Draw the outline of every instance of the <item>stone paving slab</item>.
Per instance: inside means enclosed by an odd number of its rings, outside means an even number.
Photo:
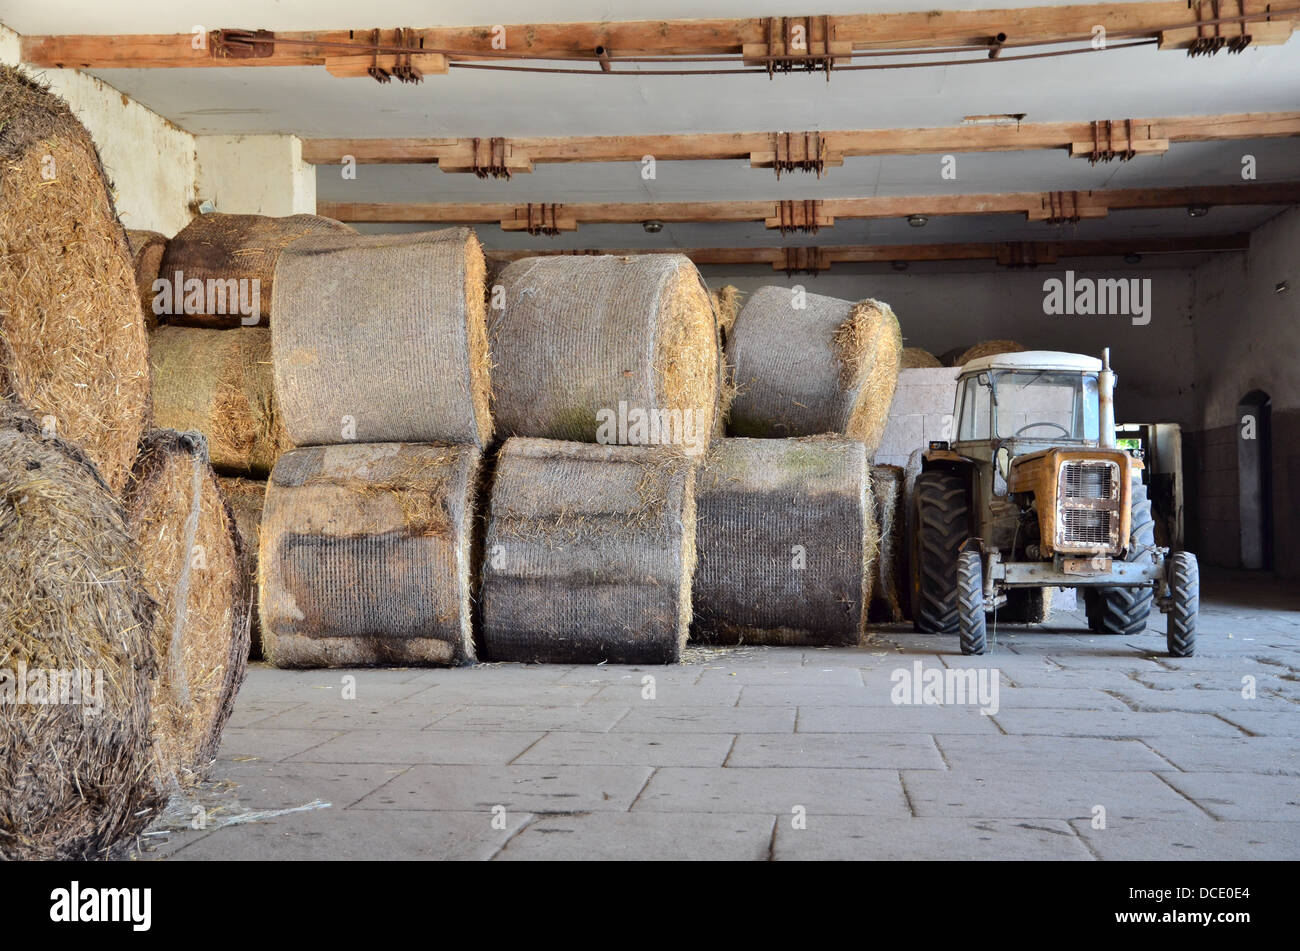
[[[466,731],[458,733],[431,731],[383,731],[355,730],[311,748],[293,758],[299,761],[325,763],[392,763],[462,765],[506,765],[545,735],[540,732]]]
[[[268,762],[279,762],[343,735],[343,731],[323,729],[303,730],[279,730],[250,727],[243,729],[228,729],[223,732],[217,758],[229,760],[256,759]]]
[[[1098,689],[1068,686],[1054,687],[1003,687],[999,690],[999,705],[1001,710],[1045,708],[1080,710],[1106,710],[1125,711],[1128,707],[1109,693]]]
[[[332,698],[323,703],[303,703],[283,712],[258,720],[255,725],[257,729],[280,730],[313,730],[320,729],[382,731],[407,731],[424,729],[460,709],[458,705],[407,703],[378,703],[372,700],[344,700]]]
[[[593,699],[602,689],[597,685],[545,683],[529,683],[526,679],[512,682],[495,682],[490,678],[483,677],[473,681],[438,683],[421,688],[413,695],[403,698],[403,702],[432,706],[440,705],[461,707],[469,704],[480,705],[556,706],[575,705]]]
[[[998,726],[992,717],[981,714],[975,706],[902,706],[887,707],[849,706],[799,706],[796,733],[811,733],[845,734],[858,733],[1000,733]]]
[[[434,731],[472,732],[479,731],[529,732],[563,731],[605,733],[629,716],[630,708],[620,704],[593,702],[579,705],[556,706],[469,705],[431,723],[426,729]]]
[[[740,735],[726,762],[727,767],[818,767],[864,769],[944,769],[944,763],[930,735],[917,733],[859,733],[855,734],[800,733],[792,735]]]
[[[645,766],[465,766],[451,769],[441,766],[415,765],[379,790],[363,798],[351,808],[379,810],[424,809],[440,811],[480,811],[488,815],[496,804],[505,806],[508,812],[563,813],[609,810],[627,812],[655,770]]]
[[[1078,737],[1131,738],[1140,736],[1175,735],[1226,737],[1233,738],[1243,736],[1242,731],[1223,720],[1207,714],[1166,712],[1150,713],[1037,709],[1001,711],[994,716],[998,726],[1008,734]]]
[[[1208,818],[1205,812],[1150,772],[1086,771],[1044,767],[1036,769],[980,769],[957,772],[925,771],[904,771],[902,778],[912,808],[917,816],[928,817],[1092,819],[1094,806],[1101,805],[1110,818],[1155,819]],[[1066,766],[1063,758],[1052,760]]]
[[[1300,822],[1222,822],[1203,818],[1180,821],[1111,821],[1105,830],[1094,830],[1090,821],[1076,820],[1071,824],[1094,853],[1103,860],[1130,861],[1172,860],[1257,861],[1295,860],[1300,858]]]
[[[661,704],[657,702],[644,702],[632,708],[611,730],[616,733],[787,733],[795,732],[796,710],[792,707],[756,707],[687,706],[678,704]]]
[[[1255,699],[1245,699],[1238,690],[1215,690],[1192,688],[1179,690],[1167,689],[1151,689],[1139,687],[1113,691],[1113,698],[1122,701],[1127,708],[1140,712],[1190,712],[1222,715],[1232,711],[1275,711],[1300,716],[1300,706],[1282,699],[1259,694]]]
[[[1300,822],[1300,784],[1293,777],[1225,772],[1194,773],[1174,772],[1161,774],[1161,778],[1217,818],[1223,820],[1285,822]]]
[[[1033,769],[1049,763],[1059,763],[1062,768],[1073,770],[1110,771],[1128,771],[1170,769],[1169,764],[1137,740],[1025,735],[996,735],[944,734],[934,737],[944,760],[954,772]]]
[[[674,812],[768,813],[790,818],[798,805],[810,815],[910,816],[897,771],[868,769],[781,768],[666,768],[657,770],[631,811]]]
[[[1300,710],[1273,711],[1269,712],[1242,710],[1228,710],[1218,714],[1225,720],[1256,736],[1288,736],[1294,738],[1300,737]]]
[[[1037,819],[1005,819],[983,820],[935,818],[890,818],[847,816],[810,816],[805,829],[796,829],[788,818],[779,819],[776,830],[774,856],[777,860],[876,861],[900,861],[941,859],[955,861],[1000,861],[1012,856],[1021,861],[1092,860],[1093,855],[1065,821]]]
[[[1183,772],[1219,771],[1277,775],[1300,776],[1300,746],[1293,737],[1258,737],[1224,738],[1187,735],[1164,735],[1142,737],[1144,743]]]
[[[547,734],[514,761],[519,764],[690,766],[722,766],[736,738],[733,734],[699,733],[675,733],[671,734],[627,733],[610,734],[553,732]]]
[[[774,819],[769,815],[631,813],[595,813],[577,817],[562,816],[536,817],[496,855],[496,861],[537,860],[744,861],[765,860],[769,857]]]
[[[819,664],[814,666],[760,667],[751,666],[736,668],[713,667],[704,670],[698,682],[702,685],[729,684],[820,687],[827,686],[861,687],[863,683],[863,670],[856,666],[830,666]]]

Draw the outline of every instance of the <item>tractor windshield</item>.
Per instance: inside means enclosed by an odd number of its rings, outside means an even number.
[[[959,395],[959,413],[958,440],[984,440],[992,437],[1050,441],[1063,440],[1096,440],[1099,436],[1099,409],[1097,375],[1072,371],[1018,369],[992,371],[964,379]]]

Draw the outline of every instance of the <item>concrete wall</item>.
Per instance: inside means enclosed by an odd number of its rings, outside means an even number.
[[[1045,280],[1064,277],[1065,267],[1055,266],[1022,271],[870,273],[837,268],[816,277],[802,275],[791,278],[767,268],[730,269],[710,266],[702,269],[710,287],[731,283],[746,292],[768,284],[787,286],[801,284],[811,293],[851,299],[874,297],[889,303],[898,316],[907,346],[917,346],[938,354],[987,339],[1011,338],[1031,349],[1063,350],[1100,356],[1101,347],[1110,346],[1119,381],[1115,402],[1119,421],[1180,423],[1186,429],[1197,421],[1190,369],[1194,358],[1192,311],[1193,285],[1191,269],[1145,269],[1139,265],[1117,271],[1093,271],[1074,267],[1077,278],[1151,278],[1153,306],[1150,324],[1136,327],[1127,316],[1047,316],[1043,310]]]
[[[1300,209],[1293,208],[1268,221],[1251,235],[1252,247],[1246,255],[1215,258],[1194,271],[1196,419],[1195,449],[1198,510],[1196,543],[1207,563],[1240,566],[1238,446],[1242,424],[1237,412],[1237,403],[1251,391],[1261,390],[1271,397],[1273,546],[1275,571],[1285,577],[1300,577]],[[1291,286],[1284,294],[1275,289],[1284,281]]]
[[[301,139],[291,135],[253,135],[245,136],[208,135],[196,137],[198,168],[196,188],[200,199],[211,199],[219,212],[278,216],[316,212],[316,182],[315,167],[303,162]]]
[[[883,437],[875,457],[876,464],[906,466],[913,450],[926,447],[931,440],[950,440],[956,437],[953,415],[958,368],[917,368],[901,370]]]
[[[193,198],[196,165],[194,137],[98,79],[71,69],[32,69],[32,73],[49,84],[53,92],[63,98],[92,135],[114,188],[114,197],[119,214],[127,228],[159,231],[170,237],[192,218],[189,206]],[[19,65],[18,35],[0,25],[0,63]]]

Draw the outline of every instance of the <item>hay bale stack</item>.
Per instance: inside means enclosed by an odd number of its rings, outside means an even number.
[[[142,313],[147,327],[152,329],[158,324],[158,318],[153,309],[154,292],[153,285],[159,274],[162,259],[167,243],[167,237],[155,231],[127,229],[126,233],[129,250],[132,256],[135,279],[141,303]]]
[[[900,369],[932,368],[938,368],[944,365],[938,357],[926,350],[914,347],[907,347],[903,349],[900,364]]]
[[[259,617],[256,608],[257,562],[260,539],[260,525],[266,490],[266,481],[236,477],[219,477],[218,481],[226,501],[233,515],[241,546],[245,576],[250,580],[250,589],[253,594],[250,616],[250,638],[249,659],[260,659],[262,654]]]
[[[261,526],[259,605],[264,656],[278,667],[291,667],[472,663],[475,659],[471,611],[475,493],[481,455],[475,446],[388,443],[297,449],[282,456],[269,481]]]
[[[716,319],[707,291],[694,265],[684,255],[649,254],[636,256],[555,256],[526,258],[507,266],[498,281],[505,289],[505,309],[490,312],[494,410],[501,435],[638,445],[676,445],[693,454],[707,448],[718,408],[720,377]]]
[[[209,282],[247,282],[246,292],[251,300],[255,281],[259,324],[266,326],[273,312],[273,290],[277,263],[284,250],[303,238],[325,235],[356,235],[355,229],[336,220],[309,214],[301,214],[282,217],[212,213],[197,216],[168,242],[160,264],[159,277],[175,283],[180,272],[180,290],[195,287],[189,282],[198,281],[206,293]],[[179,311],[170,300],[159,312],[165,322],[193,326],[224,328],[246,325],[242,315],[230,304],[228,295],[225,306],[204,292],[201,303],[197,296],[184,302]]]
[[[740,290],[732,285],[725,285],[715,291],[710,291],[710,296],[718,317],[718,323],[721,336],[724,341],[734,326],[739,310],[742,298]]]
[[[0,669],[0,860],[96,859],[141,831],[161,804],[151,780],[149,715],[154,648],[148,636],[156,610],[142,583],[136,553],[122,509],[85,455],[60,439],[43,437],[32,420],[7,403],[0,405]],[[52,671],[86,673],[89,689],[80,696],[40,690]],[[86,702],[46,703],[54,698]]]
[[[151,718],[159,783],[187,785],[200,778],[214,758],[245,672],[249,648],[250,588],[235,522],[208,462],[205,441],[200,434],[151,429],[143,441],[126,498],[128,522],[137,543],[145,586],[160,607],[152,633],[158,661]]]
[[[827,436],[775,440],[731,438],[718,442],[705,457],[697,473],[697,545],[699,556],[694,585],[695,620],[693,637],[710,642],[782,645],[856,645],[865,627],[871,594],[876,538],[865,449],[857,440]]]
[[[874,513],[879,535],[878,551],[875,561],[875,580],[869,616],[871,620],[898,622],[906,619],[906,570],[904,562],[906,555],[904,497],[905,472],[903,467],[891,465],[872,466],[871,475]]]
[[[880,444],[896,384],[903,341],[897,319],[887,304],[869,299],[855,303],[813,294],[802,294],[803,308],[790,288],[771,286],[756,290],[743,306],[728,344],[728,360],[734,365],[738,394],[732,404],[728,431],[731,435],[770,438],[836,433],[864,442],[870,459]]]
[[[350,441],[468,443],[484,448],[491,438],[490,379],[484,293],[484,259],[479,242],[471,229],[456,228],[415,234],[362,236],[327,234],[304,238],[281,254],[274,293],[276,318],[272,330],[275,389],[285,427],[294,445],[326,445]]]
[[[270,329],[252,326],[231,330],[161,326],[150,337],[155,422],[158,426],[183,431],[200,431],[207,439],[211,465],[221,473],[267,476],[281,453],[291,447],[275,403]]]
[[[146,333],[130,253],[111,198],[111,190],[91,137],[62,101],[15,68],[0,66],[0,288],[0,396],[12,396],[34,414],[46,431],[52,429],[85,451],[115,493],[125,486],[149,412],[149,372]]]
[[[1006,353],[1024,352],[1027,348],[1013,340],[998,340],[982,341],[967,349],[957,356],[953,365],[962,366],[977,358]]]
[[[695,560],[695,504],[691,461],[687,455],[629,446],[606,446],[515,437],[505,442],[498,457],[485,540],[481,599],[483,648],[489,660],[564,663],[676,663],[687,638],[691,613],[691,581]]]

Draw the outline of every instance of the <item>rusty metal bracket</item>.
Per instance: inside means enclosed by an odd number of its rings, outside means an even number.
[[[1080,219],[1078,191],[1055,191],[1045,193],[1047,205],[1044,220],[1047,224],[1077,224]]]
[[[783,269],[788,277],[798,273],[803,273],[817,276],[820,271],[829,269],[829,259],[824,250],[816,247],[784,247],[783,252],[783,260],[774,264],[774,269]]]
[[[472,170],[478,178],[512,179],[512,174],[507,165],[507,146],[505,137],[494,137],[486,139],[475,137],[472,141]]]
[[[1191,57],[1214,55],[1225,48],[1230,53],[1240,53],[1251,45],[1252,37],[1247,31],[1248,25],[1245,21],[1233,24],[1207,23],[1197,26],[1196,36],[1188,47],[1187,55]],[[1222,16],[1233,14],[1221,12],[1221,0],[1188,0],[1188,6],[1195,14],[1197,21],[1218,19]],[[1245,0],[1236,0],[1236,14],[1246,16]],[[1236,31],[1235,35],[1225,35],[1225,28],[1229,31]],[[1223,6],[1231,5],[1231,0],[1224,0]]]
[[[827,144],[819,132],[810,131],[801,133],[779,132],[773,134],[774,160],[773,164],[778,180],[783,171],[815,172],[819,180],[825,170],[827,154]]]
[[[803,233],[816,234],[820,229],[822,200],[784,200],[777,203],[777,226],[782,235],[793,233]]]
[[[787,73],[797,70],[823,71],[828,82],[837,57],[845,57],[852,54],[851,44],[833,41],[833,28],[830,15],[798,17],[765,17],[761,19],[765,42],[744,45],[743,52],[747,64],[764,66],[770,79],[778,72]]]
[[[536,236],[540,235],[555,236],[559,234],[561,230],[558,213],[564,206],[556,203],[544,204],[528,203],[526,207],[526,230],[528,234]]]
[[[423,79],[423,73],[414,65],[413,54],[418,53],[423,45],[423,39],[418,30],[407,28],[397,28],[393,30],[393,41],[386,45],[382,40],[382,31],[376,28],[371,31],[370,42],[372,62],[365,72],[379,83],[385,84],[396,78],[401,83],[419,84]],[[381,55],[394,57],[390,68],[380,64]]]
[[[996,260],[999,265],[1012,269],[1033,269],[1042,264],[1053,264],[1057,262],[1056,246],[1035,242],[1010,242],[997,245]]]
[[[1115,148],[1115,122],[1111,120],[1091,121],[1091,128],[1093,148],[1089,158],[1090,164],[1094,165],[1099,162],[1122,161],[1130,161],[1136,154],[1133,145],[1134,138],[1131,118],[1123,121],[1123,131],[1122,135],[1124,147],[1120,149]]]
[[[275,35],[272,31],[262,30],[217,29],[209,32],[208,43],[210,54],[213,58],[248,59],[255,58],[268,58],[273,56],[275,47]]]

